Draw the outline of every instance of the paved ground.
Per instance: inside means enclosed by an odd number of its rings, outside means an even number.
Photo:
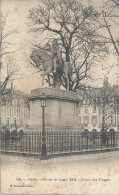
[[[54,194],[52,195],[59,194],[82,194],[80,195],[86,194],[97,195],[101,194],[108,195],[119,195],[119,151],[114,152],[95,154],[91,154],[79,156],[80,155],[74,156],[70,156],[51,159],[45,160],[47,161],[42,161],[38,159],[29,157],[24,157],[1,155],[1,177],[2,178],[1,183],[1,194],[26,194],[24,195],[31,194]]]

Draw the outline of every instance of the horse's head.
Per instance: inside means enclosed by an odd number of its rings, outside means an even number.
[[[41,65],[41,59],[37,52],[37,50],[33,50],[30,56],[30,58],[31,58],[33,62],[35,62],[36,65],[39,66]]]
[[[47,52],[40,48],[37,50],[33,50],[30,56],[30,57],[35,64],[37,68],[38,67],[39,69],[39,66],[41,70],[41,68],[45,71],[47,71],[47,74],[52,71],[53,67],[53,61],[51,57]]]

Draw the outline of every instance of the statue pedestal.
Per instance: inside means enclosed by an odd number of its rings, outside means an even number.
[[[57,89],[49,88],[40,88],[32,90],[29,98],[30,102],[30,127],[35,130],[42,130],[42,110],[40,102],[40,97],[42,93],[45,93],[46,97],[45,117],[45,128],[51,130],[60,130],[58,129],[65,130],[70,129],[71,131],[74,129],[78,129],[78,115],[79,103],[81,100],[81,98],[78,93],[74,92],[61,90]]]

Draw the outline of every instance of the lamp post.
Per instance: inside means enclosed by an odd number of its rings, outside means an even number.
[[[115,96],[114,99],[115,108],[114,106],[115,112],[115,123],[116,129],[117,131],[118,123],[118,105],[117,107],[118,103],[118,96]]]
[[[105,108],[106,104],[106,100],[107,101],[105,97],[104,96],[100,97],[97,99],[97,104],[101,109],[100,108],[101,112],[100,115],[101,113],[101,142],[102,146],[105,146],[106,144],[106,131],[105,124],[106,126],[105,122],[106,123],[105,119],[106,121],[105,113],[106,115],[105,110],[106,112],[106,106]]]
[[[43,92],[40,97],[40,101],[42,110],[42,148],[41,155],[42,159],[43,159],[47,158],[46,143],[46,139],[45,124],[45,114],[46,100],[46,96]]]

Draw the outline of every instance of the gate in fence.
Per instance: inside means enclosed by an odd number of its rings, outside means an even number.
[[[86,130],[82,132],[47,132],[46,135],[46,149],[48,154],[65,153],[69,153],[81,151],[94,150],[101,150],[107,148],[114,148],[119,147],[119,133],[114,131],[115,130],[111,130],[108,132],[97,132],[95,131],[89,132]],[[15,129],[12,133],[9,130],[5,131],[1,131],[0,142],[2,152],[3,151],[12,151],[20,153],[28,153],[41,154],[42,146],[42,133],[38,131],[27,132],[23,132],[22,130],[18,133]]]

